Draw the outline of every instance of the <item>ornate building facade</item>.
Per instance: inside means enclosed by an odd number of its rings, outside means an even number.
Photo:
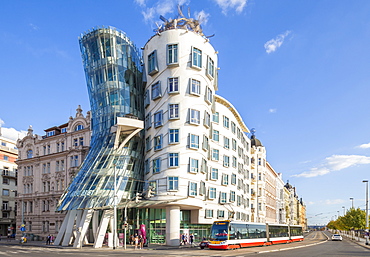
[[[19,208],[17,210],[17,226],[25,225],[26,233],[30,239],[45,237],[50,234],[56,234],[59,230],[65,215],[64,213],[56,212],[56,207],[63,192],[75,176],[79,166],[84,159],[89,149],[91,133],[90,126],[90,112],[87,112],[86,118],[82,113],[82,109],[78,106],[75,117],[70,117],[68,122],[59,126],[52,127],[45,130],[45,135],[41,136],[34,134],[31,125],[28,131],[27,136],[22,139],[17,141],[17,146],[19,150],[19,154],[17,162],[19,171],[18,178],[18,195],[17,200]]]

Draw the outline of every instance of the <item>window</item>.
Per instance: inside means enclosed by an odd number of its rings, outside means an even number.
[[[178,64],[178,45],[176,44],[170,44],[168,45],[167,46],[167,65],[176,64]]]
[[[155,173],[159,173],[161,169],[161,158],[157,158],[153,160],[152,163],[153,167],[152,168],[153,174]]]
[[[209,199],[215,199],[216,197],[216,188],[212,187],[210,187],[209,190]]]
[[[62,128],[61,131],[61,133],[66,133],[67,132],[67,128]]]
[[[214,66],[214,61],[209,57],[208,56],[207,71],[207,75],[213,78],[214,76],[214,71],[215,73]]]
[[[179,153],[169,153],[169,167],[178,167],[179,165]]]
[[[157,54],[156,50],[154,51],[148,55],[148,73],[149,75],[153,75],[158,72],[159,68],[158,70],[157,58]]]
[[[73,146],[77,147],[78,145],[78,139],[76,138],[74,138],[73,142]]]
[[[205,195],[206,193],[206,191],[205,182],[203,181],[200,182],[199,195]]]
[[[239,194],[237,197],[237,206],[240,206],[241,204],[241,197]]]
[[[159,80],[158,82],[152,85],[152,92],[151,90],[152,96],[152,100],[155,100],[161,97],[162,95],[161,88],[161,84]]]
[[[60,152],[60,143],[57,143],[56,145],[56,149],[57,153]]]
[[[231,122],[231,129],[232,133],[234,133],[235,135],[236,131],[236,124],[233,122]]]
[[[190,166],[189,171],[192,173],[198,173],[199,167],[199,160],[197,159],[190,158]]]
[[[194,109],[190,109],[190,124],[192,124],[199,125],[200,123],[200,111]]]
[[[204,117],[204,126],[208,128],[209,126],[210,128],[210,114],[206,111],[205,110]]]
[[[223,210],[218,210],[217,214],[218,218],[225,218],[225,211]]]
[[[205,218],[213,218],[213,210],[211,209],[206,209],[205,212]]]
[[[10,182],[9,178],[7,178],[3,177],[3,184],[8,185],[10,184]]]
[[[225,116],[223,116],[223,125],[225,128],[229,128],[229,118]]]
[[[237,147],[237,143],[235,139],[232,139],[232,150],[236,151]]]
[[[179,104],[169,104],[169,119],[179,119]]]
[[[232,174],[231,179],[231,184],[234,185],[236,184],[236,180],[237,180],[236,174]]]
[[[9,156],[5,155],[4,154],[4,158],[3,156],[4,161],[9,161]]]
[[[55,135],[55,131],[51,131],[47,132],[47,137],[54,136]]]
[[[150,95],[149,90],[146,90],[144,94],[144,106],[145,108],[150,105]]]
[[[208,171],[207,160],[203,158],[202,157],[201,170],[202,173],[207,173]]]
[[[71,167],[78,167],[78,155],[74,155],[76,156],[72,156],[70,157],[71,161]],[[50,173],[48,168],[47,167],[47,173]],[[48,163],[48,167],[49,167],[50,167],[50,163]]]
[[[230,147],[230,139],[224,136],[223,139],[224,137],[224,148],[229,149]]]
[[[79,145],[82,146],[84,145],[84,139],[85,138],[81,137],[79,139]]]
[[[64,160],[61,160],[60,163],[60,170],[63,171],[64,171],[64,165],[65,167],[64,162]]]
[[[162,135],[161,135],[154,137],[154,150],[158,150],[162,149]]]
[[[212,160],[217,161],[219,161],[219,150],[217,149],[212,149]]]
[[[211,171],[211,178],[209,179],[214,180],[218,180],[218,169],[216,168],[212,168]]]
[[[63,141],[61,144],[61,151],[65,151],[64,150],[65,143]]]
[[[237,167],[237,159],[234,155],[232,158],[232,167],[235,168]]]
[[[201,68],[202,66],[202,52],[201,50],[194,47],[193,46],[192,53],[192,66],[194,67]]]
[[[219,131],[217,130],[213,130],[212,137],[213,140],[218,142],[219,140]]]
[[[27,152],[27,158],[33,158],[33,152],[30,148]]]
[[[159,111],[155,113],[154,116],[154,127],[156,128],[163,125],[163,112],[161,111]]]
[[[149,112],[145,117],[145,129],[149,129],[151,126],[151,112]]]
[[[230,165],[229,166],[230,162],[230,157],[225,155],[223,157],[223,166],[225,167],[229,167]]]
[[[223,204],[227,202],[227,193],[225,192],[220,192],[220,194],[219,203]]]
[[[145,174],[148,174],[150,171],[150,160],[148,159],[146,159],[144,163],[144,170]]]
[[[5,196],[9,196],[9,192],[11,192],[7,189],[3,189],[2,191],[2,195]]]
[[[209,148],[209,140],[207,136],[205,135],[203,135],[203,142],[202,147],[204,150],[208,150]]]
[[[197,80],[193,79],[191,79],[191,83],[190,92],[191,94],[198,95],[198,97],[201,93],[201,82]]]
[[[197,196],[197,183],[193,182],[189,182],[189,196]]]
[[[216,123],[219,123],[219,113],[217,112],[215,112],[212,117],[212,121]]]
[[[168,93],[179,93],[179,84],[178,77],[174,77],[172,78],[168,78]]]
[[[235,191],[230,191],[230,202],[235,202]]]
[[[167,180],[167,190],[170,191],[177,191],[179,187],[179,178],[177,177],[168,177]]]
[[[190,134],[190,141],[189,148],[196,149],[200,148],[199,147],[199,137],[198,135]]]
[[[222,180],[221,184],[224,185],[228,185],[229,181],[229,175],[227,174],[222,174]]]
[[[74,131],[78,131],[84,129],[84,126],[80,124],[76,126],[74,130]]]
[[[207,103],[208,102],[210,104],[212,103],[213,97],[212,91],[208,86],[206,89],[205,99]]]
[[[179,143],[179,129],[169,129],[169,144],[172,144]]]
[[[145,141],[146,151],[149,151],[151,148],[151,136],[148,136]]]

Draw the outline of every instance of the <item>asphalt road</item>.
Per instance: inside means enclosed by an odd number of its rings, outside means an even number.
[[[121,248],[114,250],[105,248],[101,249],[94,249],[90,247],[85,247],[81,249],[75,249],[68,247],[46,247],[42,245],[12,245],[0,244],[0,257],[14,256],[31,257],[55,257],[82,256],[98,257],[117,256],[160,256],[164,257],[179,256],[230,256],[239,257],[246,256],[293,257],[339,256],[341,257],[370,256],[370,249],[359,245],[346,238],[342,241],[334,241],[326,240],[332,235],[328,232],[312,232],[305,236],[305,240],[301,242],[263,247],[257,247],[223,251],[194,248],[179,248],[151,247],[140,250],[129,249],[125,250]]]

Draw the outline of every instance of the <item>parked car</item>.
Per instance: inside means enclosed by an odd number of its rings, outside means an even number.
[[[343,239],[341,235],[337,234],[333,234],[332,237],[332,241],[342,241]]]
[[[205,239],[203,239],[199,245],[201,249],[208,248],[209,242]]]

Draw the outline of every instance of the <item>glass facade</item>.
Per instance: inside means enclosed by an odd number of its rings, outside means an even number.
[[[116,182],[118,203],[132,197],[137,191],[141,190],[143,178],[143,134],[139,133],[128,141],[124,147],[114,147],[116,134],[112,132],[112,128],[117,122],[117,117],[122,117],[143,120],[144,116],[143,103],[143,91],[141,57],[138,50],[124,33],[111,27],[94,29],[84,34],[79,39],[91,107],[92,125],[92,134],[90,151],[82,164],[78,173],[61,198],[57,210],[95,209],[114,205],[114,183]],[[119,134],[119,141],[123,141],[129,134],[129,132]],[[116,181],[114,180],[116,173]]]

